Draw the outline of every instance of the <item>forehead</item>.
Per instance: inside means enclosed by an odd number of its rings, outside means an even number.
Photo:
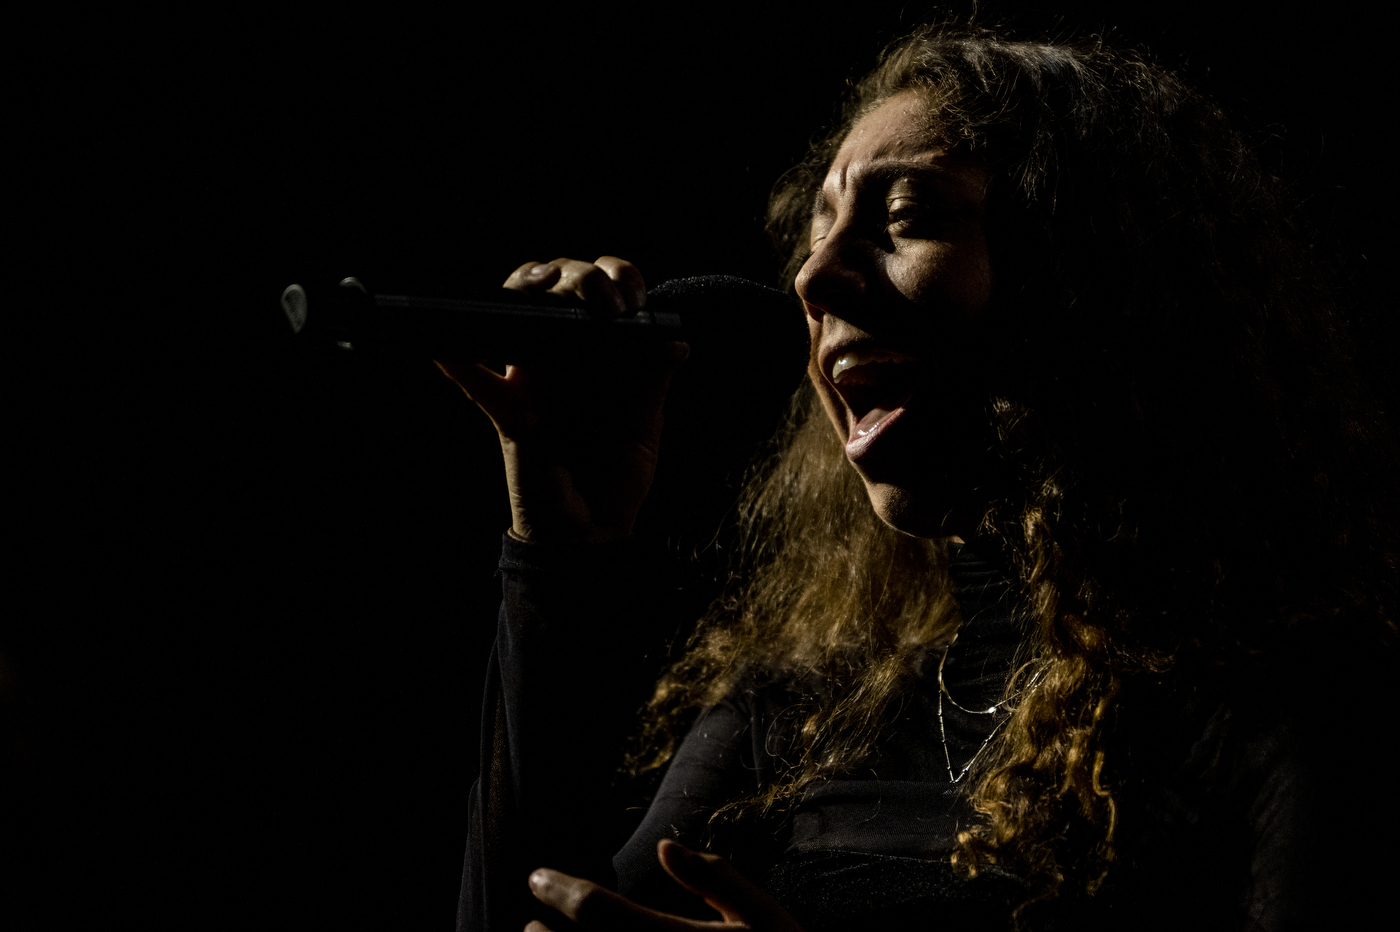
[[[842,144],[817,195],[814,211],[819,214],[832,209],[832,205],[873,183],[888,183],[899,177],[917,176],[921,180],[931,181],[948,193],[980,200],[986,185],[987,171],[966,157],[931,138],[928,128],[930,123],[927,97],[917,91],[905,91],[888,99],[858,121]]]

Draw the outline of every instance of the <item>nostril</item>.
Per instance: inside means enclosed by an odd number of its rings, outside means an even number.
[[[806,306],[809,317],[818,321],[834,307],[838,308],[855,301],[860,301],[866,291],[867,274],[862,263],[853,263],[830,239],[812,255],[800,271],[795,283],[795,290]]]

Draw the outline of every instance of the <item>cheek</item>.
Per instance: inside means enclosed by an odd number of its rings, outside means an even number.
[[[891,269],[891,278],[898,280],[899,290],[917,302],[956,308],[969,318],[975,315],[990,301],[991,279],[990,265],[984,245],[979,242],[953,245],[935,242],[905,260],[897,271]]]
[[[989,257],[984,243],[980,243],[977,248],[969,250],[964,257],[964,272],[963,279],[965,283],[964,300],[969,307],[978,310],[985,308],[991,298],[992,288],[992,276]]]

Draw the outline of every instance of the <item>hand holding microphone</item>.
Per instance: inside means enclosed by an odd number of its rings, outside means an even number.
[[[484,359],[514,363],[572,357],[599,347],[639,347],[674,341],[729,342],[735,330],[751,328],[756,316],[783,317],[794,314],[794,301],[782,292],[733,276],[706,276],[669,281],[648,293],[637,268],[619,258],[603,257],[595,264],[560,258],[551,263],[526,263],[512,274],[501,291],[486,298],[472,300],[368,294],[356,279],[345,279],[338,288],[311,288],[294,283],[283,292],[282,308],[301,339],[331,341],[345,348],[385,354]]]
[[[645,283],[640,271],[631,263],[613,256],[602,256],[594,264],[563,258],[548,263],[526,262],[508,277],[503,287],[527,293],[544,291],[561,296],[573,296],[589,305],[592,315],[597,318],[612,319],[631,317],[644,307],[647,298]]]
[[[325,292],[290,286],[283,295],[283,309],[302,339],[326,339],[353,350],[431,358],[493,421],[501,441],[513,516],[512,533],[523,540],[600,542],[628,536],[655,474],[666,391],[693,343],[728,355],[747,342],[757,316],[798,318],[791,298],[779,291],[734,277],[714,276],[674,280],[648,292],[640,272],[627,261],[606,255],[591,263],[568,259],[523,264],[506,280],[504,290],[485,301],[370,295],[352,278]],[[482,364],[483,360],[507,363],[504,376]]]
[[[689,352],[685,343],[669,341],[644,347],[595,349],[591,360],[558,356],[551,362],[508,364],[503,377],[478,362],[437,359],[437,364],[492,421],[500,439],[512,512],[511,534],[524,541],[597,543],[628,537],[653,479],[659,450],[663,403],[671,378]],[[563,259],[549,264],[526,263],[507,279],[506,288],[527,293],[573,294],[584,302],[591,318],[580,327],[594,329],[636,311],[645,300],[645,284],[635,266],[614,257],[601,257],[596,264]]]

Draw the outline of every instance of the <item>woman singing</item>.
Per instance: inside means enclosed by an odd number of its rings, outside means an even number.
[[[774,189],[768,221],[810,332],[810,367],[786,425],[742,494],[738,566],[681,657],[654,686],[638,726],[631,680],[656,642],[645,555],[629,535],[660,455],[663,396],[685,346],[583,368],[441,364],[499,429],[514,517],[501,560],[504,595],[490,677],[458,928],[843,930],[895,928],[1218,929],[1348,927],[1378,898],[1395,806],[1377,780],[1390,723],[1397,618],[1394,443],[1358,385],[1337,303],[1288,213],[1288,202],[1214,105],[1144,58],[1099,45],[1014,42],[980,29],[928,27],[893,45],[851,93],[842,120]],[[506,286],[576,296],[601,315],[623,315],[645,301],[642,273],[621,258],[522,264]],[[650,786],[649,805],[629,821],[629,788]]]

